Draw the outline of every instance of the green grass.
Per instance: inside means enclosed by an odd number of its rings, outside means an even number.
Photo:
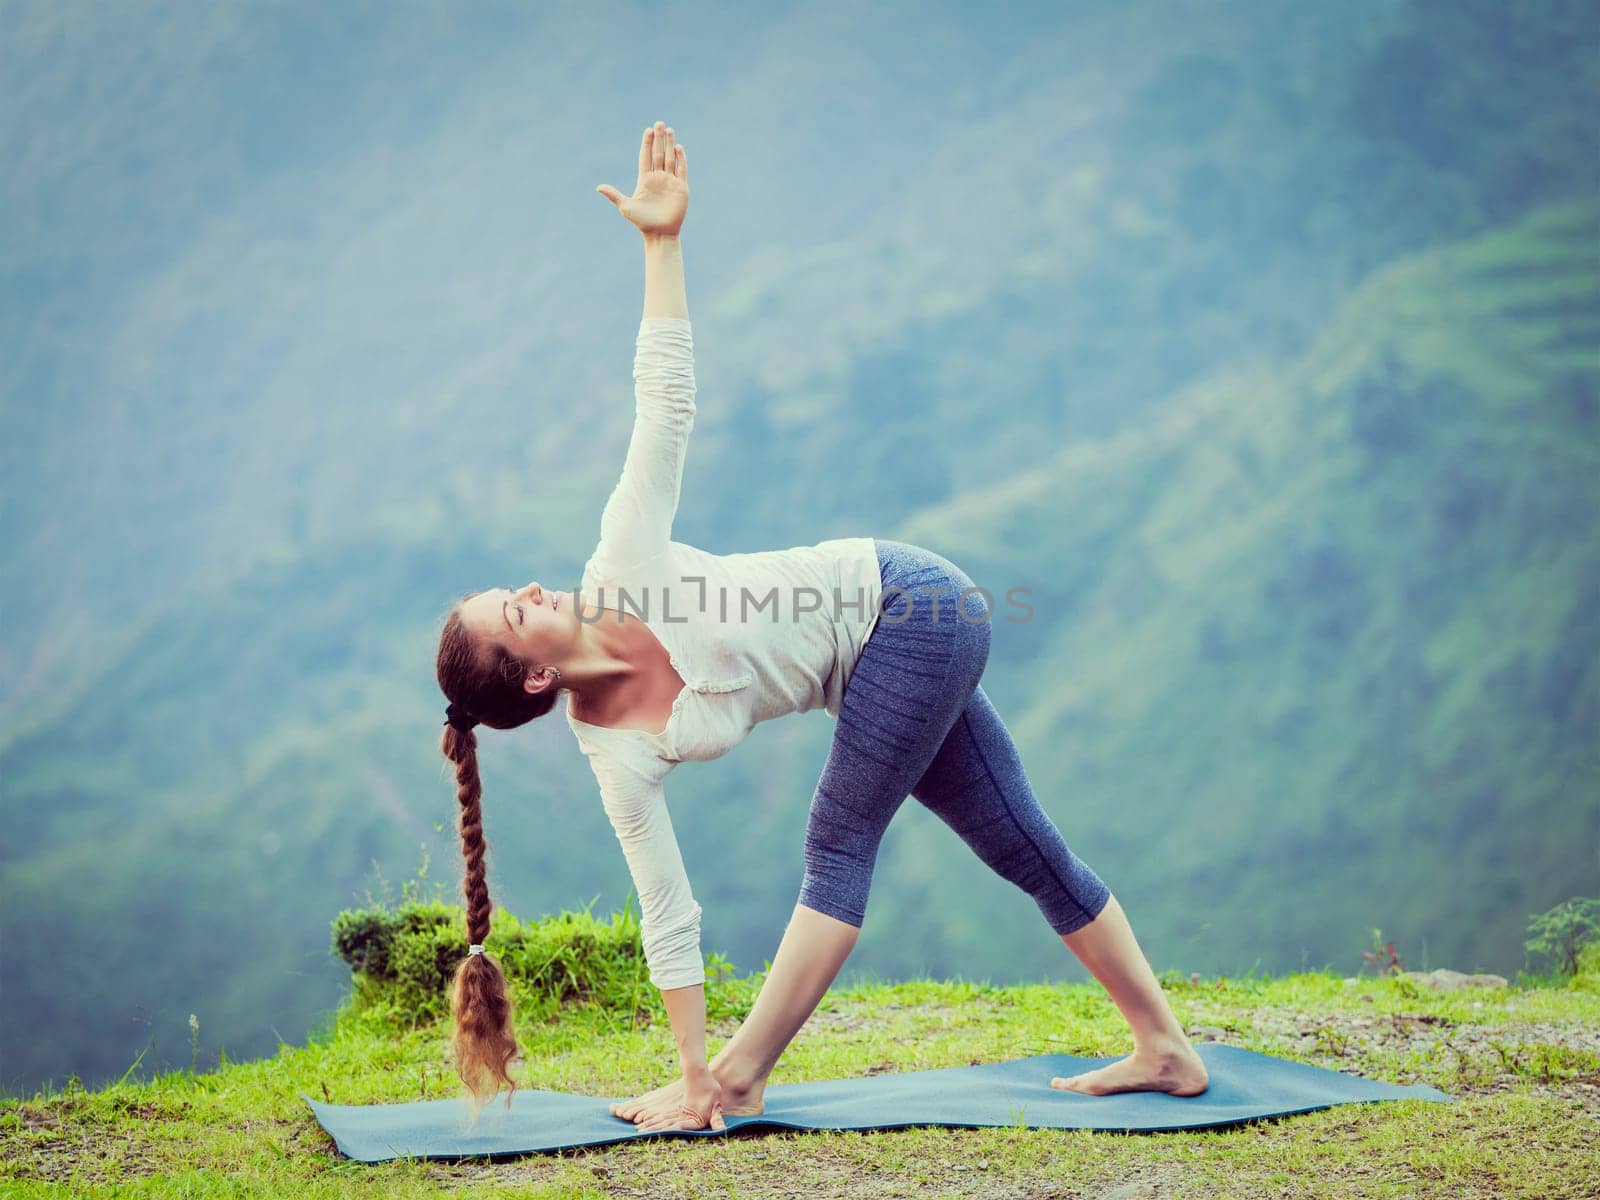
[[[1567,981],[1522,976],[1510,987],[1441,993],[1389,974],[1345,980],[1328,972],[1237,978],[1161,977],[1171,1003],[1190,1035],[1401,1084],[1425,1082],[1460,1098],[1456,1106],[1407,1101],[1360,1104],[1215,1130],[1137,1135],[1017,1128],[966,1130],[932,1127],[868,1133],[750,1133],[709,1140],[659,1139],[496,1162],[399,1161],[369,1166],[341,1158],[297,1093],[348,1104],[455,1098],[445,1021],[407,1019],[373,987],[359,988],[310,1043],[262,1060],[124,1081],[91,1093],[78,1086],[0,1104],[0,1188],[6,1196],[173,1197],[253,1195],[386,1197],[443,1196],[469,1187],[478,1196],[1097,1196],[1101,1195],[1344,1196],[1578,1196],[1600,1169],[1595,1133],[1600,1104],[1600,954],[1590,950],[1579,973]],[[789,1049],[772,1084],[973,1064],[1050,1053],[1099,1056],[1127,1053],[1126,1025],[1097,984],[992,987],[983,982],[922,979],[832,990]],[[659,994],[650,988],[619,1009],[613,989],[598,988],[556,1005],[519,993],[520,1082],[528,1087],[615,1097],[637,1094],[674,1077],[676,1056]],[[713,1054],[751,1004],[763,977],[713,973],[708,989]],[[508,920],[498,932],[538,932]]]

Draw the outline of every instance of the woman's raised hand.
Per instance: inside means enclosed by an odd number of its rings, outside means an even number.
[[[645,131],[640,149],[637,182],[632,196],[625,196],[609,184],[597,185],[596,190],[610,200],[626,218],[647,235],[678,235],[685,216],[689,197],[685,149],[675,143],[673,130],[658,121]]]

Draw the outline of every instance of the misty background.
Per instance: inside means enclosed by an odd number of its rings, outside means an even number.
[[[1379,929],[1413,968],[1516,971],[1530,915],[1600,886],[1600,19],[1585,1],[1397,0],[948,4],[96,4],[29,1],[0,7],[0,533],[0,1085],[12,1091],[188,1064],[193,1012],[203,1061],[257,1057],[304,1038],[344,996],[350,973],[328,950],[333,916],[418,882],[459,900],[460,856],[432,657],[446,607],[471,589],[578,579],[632,427],[631,355],[643,296],[640,236],[593,187],[632,189],[640,131],[660,117],[688,149],[692,198],[683,237],[700,395],[675,538],[721,553],[881,535],[930,546],[996,593],[1029,588],[1032,619],[997,623],[984,686],[1015,736],[1044,809],[1117,894],[1157,971],[1358,970]],[[774,953],[803,876],[802,831],[834,723],[821,711],[759,726],[733,754],[672,773],[668,802],[703,917],[703,947],[753,971]],[[841,978],[1086,979],[1031,903],[912,802],[885,837],[864,933]],[[492,899],[519,916],[622,907],[632,887],[587,765],[560,716],[481,740]]]

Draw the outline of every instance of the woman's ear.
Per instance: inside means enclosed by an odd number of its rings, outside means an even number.
[[[541,693],[554,687],[558,684],[560,676],[558,669],[547,666],[530,670],[525,672],[523,682],[524,691],[531,695]]]

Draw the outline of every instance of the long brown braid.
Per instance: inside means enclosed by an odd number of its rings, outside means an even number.
[[[518,1052],[509,987],[500,965],[487,952],[465,956],[456,970],[451,989],[451,1006],[454,1023],[453,1047],[457,1070],[470,1095],[474,1117],[503,1089],[507,1089],[506,1105],[509,1109],[517,1086],[507,1068]],[[531,696],[521,687],[528,665],[496,645],[478,645],[462,623],[459,602],[447,615],[441,635],[437,663],[438,683],[452,706],[491,728],[512,729],[551,711],[557,698],[554,688]],[[473,945],[484,945],[490,933],[492,907],[486,881],[487,844],[483,830],[476,733],[447,722],[442,731],[440,751],[455,767],[459,807],[458,822],[465,862],[464,893],[468,940]]]

